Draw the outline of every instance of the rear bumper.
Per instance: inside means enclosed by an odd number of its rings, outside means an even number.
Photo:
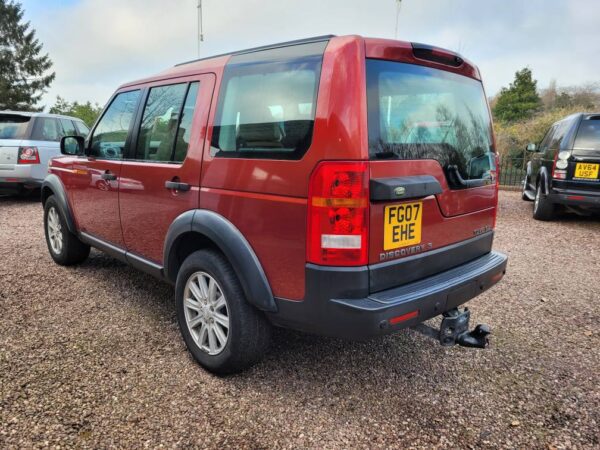
[[[41,164],[15,164],[11,165],[0,165],[0,190],[5,191],[19,190],[23,187],[31,188],[40,187],[43,182],[43,177],[38,177],[38,172],[42,173]]]
[[[595,192],[587,190],[561,189],[553,189],[552,191],[548,196],[549,200],[553,203],[565,205],[589,207],[596,208],[600,208],[600,186],[598,186],[599,190]]]
[[[9,192],[18,192],[24,188],[31,189],[38,188],[42,186],[42,181],[34,178],[25,177],[1,176],[2,175],[0,172],[0,193]]]
[[[507,256],[497,252],[491,252],[469,262],[446,271],[385,291],[369,294],[369,274],[366,268],[329,268],[308,264],[306,269],[307,283],[307,294],[304,301],[292,301],[276,298],[278,312],[268,315],[274,324],[313,333],[355,340],[359,340],[396,331],[419,323],[441,314],[470,300],[497,283],[506,272]]]

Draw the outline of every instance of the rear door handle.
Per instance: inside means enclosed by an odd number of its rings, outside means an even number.
[[[165,184],[165,188],[180,191],[189,191],[190,189],[190,185],[186,183],[174,181],[166,181]]]
[[[116,175],[108,171],[107,171],[101,175],[101,178],[104,180],[109,181],[113,181],[117,179]]]

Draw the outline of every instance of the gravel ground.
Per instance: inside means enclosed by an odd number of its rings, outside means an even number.
[[[41,205],[35,201],[0,198],[0,447],[110,447],[361,448],[405,447],[469,448],[600,448],[600,341],[598,308],[600,269],[600,220],[571,216],[552,223],[535,222],[531,217],[531,204],[520,201],[518,192],[503,192],[495,248],[509,254],[509,271],[501,283],[470,303],[476,321],[491,324],[494,342],[488,351],[443,347],[411,330],[365,343],[352,343],[277,330],[271,351],[261,364],[241,375],[218,379],[199,368],[187,353],[176,325],[172,288],[93,250],[89,260],[77,268],[64,268],[52,263],[43,237]]]

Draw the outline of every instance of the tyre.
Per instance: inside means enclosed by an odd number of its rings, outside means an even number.
[[[271,326],[264,314],[253,307],[247,302],[239,281],[232,267],[221,253],[211,250],[201,250],[193,253],[186,258],[179,271],[176,282],[176,302],[178,322],[184,340],[189,350],[197,362],[206,369],[216,374],[223,375],[242,371],[259,361],[266,352],[270,341]]]
[[[540,180],[537,186],[535,199],[534,202],[533,214],[533,218],[537,220],[548,221],[553,219],[555,214],[555,205],[548,199],[547,195],[542,192],[542,184],[543,180]]]
[[[51,256],[56,263],[62,265],[67,266],[77,264],[83,262],[88,256],[90,251],[90,247],[82,242],[73,234],[68,229],[64,215],[54,196],[50,196],[46,201],[44,208],[44,226],[47,245]]]

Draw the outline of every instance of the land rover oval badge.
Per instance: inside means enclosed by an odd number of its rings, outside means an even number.
[[[394,194],[398,197],[400,197],[404,195],[406,190],[405,187],[399,186],[401,187],[396,187],[394,190]]]

